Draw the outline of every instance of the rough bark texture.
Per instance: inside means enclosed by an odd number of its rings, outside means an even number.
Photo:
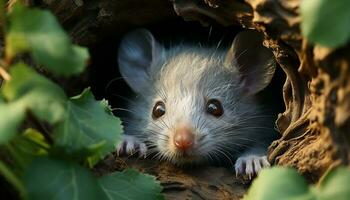
[[[276,165],[291,166],[307,177],[310,182],[316,182],[326,170],[340,164],[347,164],[350,157],[349,151],[350,113],[350,55],[349,47],[335,50],[310,45],[300,34],[299,25],[300,21],[299,8],[299,0],[240,0],[174,0],[170,1],[158,0],[122,0],[118,1],[102,0],[43,0],[40,5],[51,9],[58,17],[60,21],[69,32],[75,42],[83,45],[92,46],[97,43],[103,38],[113,35],[118,38],[127,31],[135,27],[154,25],[160,25],[179,16],[188,21],[199,21],[204,25],[217,23],[223,26],[238,25],[244,28],[255,29],[265,34],[265,45],[273,51],[279,65],[287,76],[283,89],[285,111],[279,115],[276,125],[282,136],[269,147],[269,160]],[[164,192],[169,199],[237,199],[243,194],[245,187],[238,183],[232,172],[222,168],[204,167],[199,170],[186,170],[178,169],[165,163],[128,159],[126,163],[143,171],[156,175],[165,187]],[[105,169],[109,165],[111,170],[120,165],[109,159],[103,164]]]
[[[199,168],[179,168],[169,163],[150,160],[143,160],[132,158],[126,158],[122,159],[111,155],[102,162],[96,167],[96,174],[101,175],[112,171],[124,169],[130,167],[137,169],[142,172],[155,175],[161,183],[163,187],[163,193],[166,199],[177,200],[182,200],[186,199],[191,200],[201,200],[205,199],[218,200],[237,200],[242,198],[249,185],[248,183],[236,178],[231,170],[221,167],[203,166]]]

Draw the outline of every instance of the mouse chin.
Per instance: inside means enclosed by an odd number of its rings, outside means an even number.
[[[180,166],[193,165],[202,163],[204,160],[201,156],[187,153],[185,152],[180,152],[182,153],[177,153],[173,155],[170,155],[171,159],[168,159],[174,164]]]

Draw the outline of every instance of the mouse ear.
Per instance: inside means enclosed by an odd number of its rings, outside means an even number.
[[[161,57],[162,48],[154,38],[152,34],[147,30],[143,29],[139,29],[134,31],[127,34],[122,40],[119,47],[118,56],[119,71],[128,84],[136,93],[140,93],[149,80],[149,76],[148,74],[152,65]]]
[[[267,86],[270,82],[274,74],[275,70],[275,62],[273,54],[270,50],[263,46],[263,36],[259,33],[255,31],[243,31],[238,34],[235,38],[226,56],[225,63],[228,66],[237,68],[239,74],[244,88],[248,94],[256,94]]]

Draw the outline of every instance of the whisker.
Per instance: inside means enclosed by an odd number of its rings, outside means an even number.
[[[105,88],[105,93],[107,94],[108,93],[108,89],[112,83],[113,84],[115,81],[122,80],[124,79],[125,80],[128,78],[124,76],[121,77],[117,77],[113,79],[108,82]]]
[[[134,103],[134,101],[123,96],[117,94],[111,93],[109,94],[115,97],[117,97],[130,103]],[[106,94],[108,94],[107,92]]]
[[[115,111],[126,111],[132,113],[136,113],[133,111],[128,109],[120,108],[113,108],[110,110]]]

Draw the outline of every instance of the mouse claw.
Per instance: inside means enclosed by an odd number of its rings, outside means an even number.
[[[242,177],[245,179],[251,180],[253,178],[257,175],[259,174],[259,173],[262,169],[270,166],[270,164],[268,161],[266,156],[259,156],[253,155],[249,155],[247,156],[242,156],[237,159],[235,165],[236,177]]]
[[[139,157],[141,157],[146,158],[147,154],[147,147],[144,143],[140,143],[139,146]]]
[[[134,151],[135,147],[135,144],[133,140],[129,140],[126,144],[126,153],[130,155],[132,155]]]
[[[243,170],[243,160],[240,158],[239,157],[236,161],[235,166],[236,177],[237,179],[242,172]]]
[[[116,155],[119,157],[126,154],[127,155],[133,155],[137,153],[139,154],[139,157],[146,157],[147,149],[147,145],[146,147],[145,143],[139,141],[136,137],[128,135],[122,135],[122,139],[120,143],[116,146]]]
[[[122,154],[123,154],[123,151],[124,141],[119,142],[116,146],[116,153],[118,157]]]

